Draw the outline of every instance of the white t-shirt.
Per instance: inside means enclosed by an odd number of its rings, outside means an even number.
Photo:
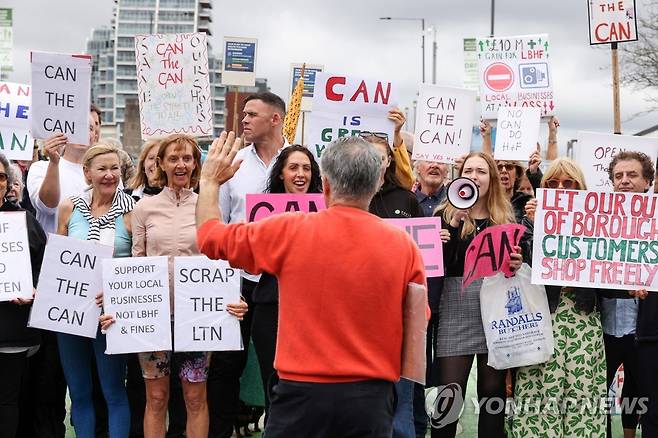
[[[45,161],[39,161],[32,164],[29,169],[27,181],[27,187],[30,199],[36,211],[36,218],[46,233],[56,233],[57,229],[57,207],[53,208],[49,208],[43,203],[39,197],[39,192],[45,177],[49,162]],[[84,175],[82,165],[68,161],[60,157],[59,167],[60,200],[57,205],[63,200],[73,196],[80,196],[88,187]]]

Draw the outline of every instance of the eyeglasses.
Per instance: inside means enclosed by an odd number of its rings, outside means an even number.
[[[568,189],[575,188],[576,184],[575,180],[569,179],[551,179],[545,182],[548,188],[555,189],[561,186],[563,187],[561,188]]]
[[[6,182],[8,179],[8,175],[6,173],[2,172],[0,172],[0,182]]]
[[[511,163],[501,163],[496,165],[499,172],[503,172],[501,171],[505,170],[508,172],[512,172],[516,167],[517,166]]]
[[[360,131],[358,135],[359,137],[364,139],[373,136],[377,138],[385,140],[388,142],[388,134],[381,132],[361,131]]]

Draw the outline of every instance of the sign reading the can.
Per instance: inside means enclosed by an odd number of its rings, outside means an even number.
[[[599,0],[588,0],[589,31],[590,41],[590,45],[604,44],[622,42],[637,41],[638,39],[635,4],[634,0],[601,1]]]

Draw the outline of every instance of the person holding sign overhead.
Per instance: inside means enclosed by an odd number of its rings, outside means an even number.
[[[278,281],[276,277],[268,273],[263,273],[253,293],[252,320],[252,337],[260,368],[262,381],[265,394],[266,416],[269,410],[269,403],[270,389],[275,385],[278,379],[274,366],[278,327]],[[308,148],[300,145],[292,145],[283,149],[275,162],[268,180],[266,193],[322,193],[320,170],[318,164]]]
[[[437,210],[436,215],[441,215],[443,228],[449,231],[449,238],[443,248],[445,271],[444,288],[440,298],[438,317],[437,344],[436,348],[438,385],[448,385],[459,384],[464,395],[473,359],[477,355],[478,396],[481,401],[491,397],[505,401],[505,384],[506,370],[497,370],[487,365],[487,347],[480,308],[480,296],[481,280],[474,281],[462,291],[462,284],[466,251],[474,238],[489,226],[516,222],[509,201],[505,195],[494,160],[488,153],[474,152],[466,156],[459,170],[459,177],[466,177],[474,181],[480,191],[477,202],[468,210],[458,209],[446,201]],[[491,412],[481,410],[478,422],[478,435],[482,437],[504,437],[505,411]],[[440,428],[432,428],[432,437],[455,437],[457,420]],[[510,268],[513,272],[520,267],[522,262],[521,248],[517,246],[510,255]]]
[[[194,213],[198,195],[192,191],[197,186],[201,169],[201,153],[195,139],[187,135],[175,134],[167,137],[159,143],[157,158],[157,185],[164,187],[158,195],[144,198],[137,204],[132,216],[133,242],[132,253],[133,257],[154,256],[169,256],[170,293],[173,294],[173,257],[199,255],[196,243]],[[139,359],[146,386],[146,408],[144,418],[144,435],[149,438],[165,436],[166,416],[170,390],[169,377],[172,370],[172,362],[178,366],[187,413],[186,437],[191,438],[207,438],[209,421],[206,397],[206,384],[211,356],[209,352],[173,353],[169,351],[139,353]],[[242,302],[227,305],[227,311],[241,319],[248,306]],[[114,321],[109,317],[102,322],[105,328]],[[169,302],[174,303],[173,296]]]
[[[58,234],[114,247],[114,257],[130,257],[131,239],[130,219],[135,200],[118,188],[121,176],[119,150],[110,145],[98,144],[87,150],[82,159],[84,176],[90,188],[82,194],[63,201],[58,210]],[[92,356],[95,360],[103,394],[108,408],[109,438],[123,438],[128,437],[130,412],[124,383],[125,371],[125,358],[121,356],[112,356],[104,354],[106,347],[105,335],[101,333],[93,339],[62,333],[57,334],[61,361],[72,402],[72,417],[76,434],[80,438],[95,438],[96,421],[92,396]]]
[[[552,437],[564,437],[580,436],[605,437],[606,415],[602,409],[584,409],[586,402],[597,408],[606,396],[606,365],[603,335],[599,313],[596,308],[597,289],[551,286],[545,286],[552,318],[555,346],[552,358],[547,362],[536,365],[521,367],[517,370],[514,400],[517,405],[532,403],[536,406],[541,403],[536,409],[516,411],[512,424],[512,438],[532,436],[537,427]],[[575,162],[567,158],[558,158],[548,168],[541,182],[541,188],[568,190],[587,190],[583,173]],[[537,200],[533,199],[526,204],[526,215],[521,223],[526,226],[525,238],[532,238]],[[556,412],[541,409],[549,400],[567,408]]]
[[[38,330],[27,327],[32,300],[20,299],[6,302],[0,302],[0,423],[2,427],[1,436],[9,438],[15,438],[19,421],[19,401],[21,394],[21,385],[27,365],[27,357],[37,351],[40,341],[40,336]],[[38,222],[29,212],[25,212],[27,224],[27,233],[30,255],[33,287],[37,284],[46,243],[46,236]],[[0,199],[3,203],[0,207],[0,213],[25,211],[6,199],[7,192],[17,175],[13,172],[9,162],[5,156],[0,153]]]

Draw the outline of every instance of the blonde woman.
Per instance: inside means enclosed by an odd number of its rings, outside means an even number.
[[[549,286],[545,286],[552,316],[555,347],[553,356],[547,363],[518,368],[514,399],[516,407],[512,424],[512,437],[540,436],[550,438],[581,436],[586,437],[602,437],[606,435],[606,415],[600,403],[606,395],[606,367],[603,334],[599,313],[596,309],[596,289]],[[553,162],[543,177],[540,188],[552,189],[587,190],[582,171],[575,162],[567,158],[560,158]],[[522,222],[528,229],[527,234],[532,235],[537,200],[533,199],[526,206],[526,216]]]
[[[438,385],[458,385],[465,395],[468,378],[473,361],[476,355],[478,376],[477,388],[479,400],[498,399],[504,404],[506,371],[495,370],[487,365],[487,348],[480,310],[480,294],[481,280],[474,281],[463,292],[461,285],[464,272],[465,253],[472,240],[481,232],[490,226],[516,222],[511,206],[503,190],[495,163],[489,154],[475,152],[466,156],[460,169],[459,176],[472,179],[479,189],[479,199],[469,210],[459,210],[446,202],[439,207],[436,214],[441,216],[443,225],[442,231],[445,277],[439,307],[437,344],[436,348]],[[505,409],[494,411],[483,409],[479,413],[478,435],[482,437],[504,437]],[[455,437],[457,421],[432,430],[432,437]],[[521,248],[516,246],[509,265],[512,270],[518,269],[522,264]]]
[[[114,247],[114,257],[129,257],[131,253],[131,214],[135,200],[118,188],[121,176],[119,151],[114,146],[98,144],[87,150],[82,159],[83,170],[86,181],[91,187],[82,195],[65,200],[59,207],[58,224],[58,234],[95,242]],[[129,431],[129,406],[124,384],[125,370],[125,357],[121,355],[105,355],[105,335],[100,333],[93,339],[58,332],[57,336],[61,362],[72,403],[72,418],[77,438],[95,438],[95,412],[92,400],[92,356],[95,360],[103,394],[108,406],[109,438],[127,438]]]
[[[159,193],[163,189],[158,181],[157,168],[157,158],[158,148],[160,140],[148,140],[144,144],[136,166],[136,173],[131,179],[125,191],[132,196],[136,201],[144,197],[153,196]]]

